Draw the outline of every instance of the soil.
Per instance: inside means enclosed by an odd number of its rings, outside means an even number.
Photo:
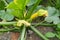
[[[37,27],[38,30],[42,32],[41,33],[45,34],[45,33],[49,32],[53,32],[54,31],[52,27]],[[27,40],[44,40],[41,38],[37,36],[39,35],[37,35],[33,32],[32,34],[28,34],[27,36]],[[58,40],[60,39],[54,38],[50,38],[50,40]]]
[[[15,33],[15,32],[7,32],[7,33],[0,34],[0,40],[17,40],[19,36],[19,33]],[[27,34],[27,40],[43,40],[42,38],[38,37],[33,31],[29,30],[29,33]],[[41,31],[41,33],[45,34],[46,32],[53,32],[55,30],[52,27],[43,27],[41,26],[41,27],[37,27],[38,30]],[[50,40],[59,40],[57,38],[50,38]],[[11,36],[11,35],[13,35]],[[12,36],[14,36],[12,37]]]

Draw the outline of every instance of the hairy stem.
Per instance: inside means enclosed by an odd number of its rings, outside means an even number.
[[[45,40],[49,40],[49,39],[45,37],[42,33],[35,28],[33,27],[35,26],[30,26],[30,27],[37,35]]]
[[[24,37],[26,32],[24,31],[26,31],[26,27],[24,25],[22,31],[20,38],[17,40],[24,40]]]

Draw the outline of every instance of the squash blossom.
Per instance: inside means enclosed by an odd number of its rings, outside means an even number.
[[[29,18],[31,19],[34,19],[38,17],[39,16],[38,13],[36,13],[32,14],[33,15]]]
[[[35,13],[31,15],[30,19],[34,19],[39,16],[48,16],[48,11],[46,10],[41,9],[39,10]]]

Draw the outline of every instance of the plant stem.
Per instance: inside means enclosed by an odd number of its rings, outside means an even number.
[[[31,23],[31,25],[36,26],[56,26],[58,24],[50,24],[38,23]],[[17,23],[18,22],[0,22],[0,25],[13,25]]]
[[[26,32],[24,31],[26,31],[26,27],[24,25],[22,31],[20,38],[17,40],[24,40],[24,37]]]
[[[16,22],[0,22],[0,25],[11,25],[16,24]]]
[[[25,33],[25,37],[24,40],[26,40],[27,34],[28,33]]]
[[[33,5],[31,9],[30,8],[26,17],[29,18],[30,18],[30,17],[34,10],[39,4],[41,1],[42,0],[37,0],[37,2]]]
[[[5,1],[7,0],[3,0],[6,6],[9,4]]]
[[[58,24],[50,24],[38,23],[32,23],[33,26],[56,26]]]
[[[35,26],[30,26],[30,27],[34,32],[45,40],[49,40],[49,39],[45,37],[42,33],[35,28],[33,27]]]
[[[0,29],[0,32],[6,32],[17,29],[18,28],[14,28],[10,29]]]

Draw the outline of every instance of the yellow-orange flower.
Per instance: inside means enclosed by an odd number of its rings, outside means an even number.
[[[31,14],[33,15],[29,18],[34,19],[37,17],[38,17],[38,13],[33,13],[35,14]]]
[[[31,15],[30,19],[34,19],[39,16],[48,16],[48,11],[46,10],[41,9],[39,10],[35,13]]]
[[[48,16],[48,11],[46,10],[40,9],[38,12],[39,16]]]

